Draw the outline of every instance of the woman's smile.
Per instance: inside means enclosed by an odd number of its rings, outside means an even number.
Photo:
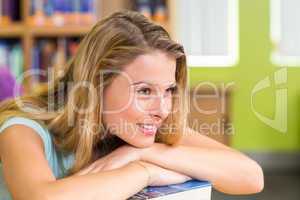
[[[146,136],[154,136],[156,133],[158,129],[158,128],[156,125],[152,124],[139,124],[141,123],[137,124],[139,128],[140,131]]]

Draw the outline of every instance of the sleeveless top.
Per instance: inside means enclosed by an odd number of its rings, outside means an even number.
[[[65,155],[55,149],[54,143],[53,143],[51,135],[48,130],[44,125],[37,122],[37,121],[26,118],[20,117],[12,117],[4,122],[0,127],[0,135],[3,131],[3,130],[13,125],[23,125],[32,128],[41,138],[43,142],[44,146],[44,153],[50,167],[54,175],[57,179],[61,178],[67,175],[67,170],[73,166],[74,162],[74,154],[69,154]],[[5,184],[3,174],[2,165],[0,161],[0,200],[13,200]],[[31,155],[27,155],[29,160],[32,155]],[[22,135],[22,132],[18,133]]]

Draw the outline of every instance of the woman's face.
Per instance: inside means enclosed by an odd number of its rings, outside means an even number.
[[[175,74],[176,66],[175,58],[171,57],[160,51],[153,51],[152,53],[138,56],[133,62],[124,67],[120,73],[104,91],[104,103],[103,122],[112,134],[116,135],[127,143],[137,147],[148,147],[154,143],[155,137],[157,130],[172,110],[172,95],[176,86]]]

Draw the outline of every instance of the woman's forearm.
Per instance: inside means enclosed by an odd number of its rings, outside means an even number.
[[[111,200],[121,200],[126,199],[138,192],[147,186],[148,175],[144,168],[140,165],[133,162],[121,168],[109,171],[106,171],[93,174],[88,174],[80,176],[72,176],[65,178],[57,180],[54,182],[49,183],[40,188],[39,189],[40,195],[35,199],[68,200],[83,200],[96,200],[100,199]]]
[[[142,153],[142,160],[154,163],[161,166],[187,175],[193,178],[211,181],[215,188],[222,192],[234,194],[243,194],[259,192],[263,187],[263,174],[259,165],[254,161],[253,161],[242,154],[232,150],[228,150],[184,146],[180,145],[174,146],[175,147],[157,143]]]

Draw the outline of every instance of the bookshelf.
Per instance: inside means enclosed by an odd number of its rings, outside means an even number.
[[[31,9],[33,0],[15,0],[18,4],[19,19],[16,21],[12,21],[9,23],[0,23],[0,40],[15,39],[21,43],[23,54],[23,70],[26,71],[32,68],[33,59],[32,50],[36,42],[40,38],[62,38],[75,37],[82,38],[92,27],[93,23],[89,24],[73,24],[60,26],[50,25],[46,23],[42,25],[37,25],[32,21],[34,20],[31,14]],[[133,9],[134,0],[94,0],[96,3],[96,10],[97,12],[95,17],[97,21],[98,20],[116,11],[123,9]],[[24,86],[24,92],[29,93],[34,90],[33,86],[33,82],[29,77],[23,81],[22,85]],[[169,14],[165,22],[159,22],[170,32],[170,25]],[[168,8],[172,1],[170,0],[166,0],[166,7]]]

